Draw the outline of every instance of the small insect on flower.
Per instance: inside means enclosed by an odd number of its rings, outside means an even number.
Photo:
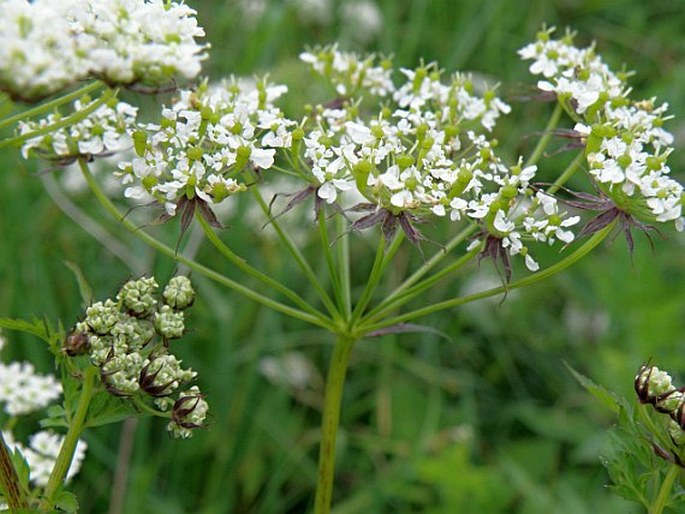
[[[69,356],[83,355],[89,352],[90,345],[87,333],[80,331],[73,331],[65,339],[62,346],[62,350]]]

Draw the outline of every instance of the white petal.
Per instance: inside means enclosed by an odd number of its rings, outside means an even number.
[[[494,228],[500,232],[505,233],[512,231],[515,227],[514,223],[507,219],[505,213],[501,209],[497,211],[493,224]]]
[[[250,160],[257,166],[263,169],[268,169],[273,165],[274,161],[275,150],[271,149],[263,149],[253,148],[250,155]]]
[[[539,270],[539,264],[529,255],[531,254],[526,254],[525,258],[525,262],[526,266],[529,270],[534,272]]]
[[[363,145],[363,144],[372,142],[376,139],[371,133],[370,128],[362,124],[354,122],[349,121],[345,123],[345,128],[347,129],[347,133],[353,141],[357,144]]]

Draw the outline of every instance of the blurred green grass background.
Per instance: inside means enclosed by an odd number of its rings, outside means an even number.
[[[621,236],[560,277],[509,295],[505,302],[482,302],[421,320],[448,335],[412,334],[361,341],[355,350],[343,407],[335,513],[625,513],[640,511],[607,491],[608,478],[598,459],[612,418],[570,378],[565,363],[625,396],[631,395],[634,372],[647,358],[685,379],[685,237],[668,228],[668,240],[654,237],[654,251],[640,233],[632,259]],[[190,321],[192,332],[177,350],[196,371],[214,414],[209,429],[182,443],[166,437],[164,424],[151,419],[88,432],[89,453],[84,468],[71,487],[79,496],[83,513],[300,513],[310,508],[315,481],[321,382],[331,341],[327,334],[301,326],[196,277],[200,293]],[[358,34],[345,15],[345,2],[327,2],[328,10],[316,11],[317,1],[191,1],[213,47],[205,71],[212,78],[270,72],[272,79],[291,86],[286,108],[293,110],[316,94],[316,85],[296,57],[305,46],[340,41],[344,48],[393,54],[398,66],[415,66],[421,58],[438,61],[445,70],[473,71],[501,84],[502,95],[514,105],[514,114],[500,127],[499,137],[510,156],[529,150],[535,135],[545,124],[549,106],[514,101],[534,83],[515,51],[533,38],[543,23],[576,29],[578,44],[595,43],[609,65],[633,69],[634,98],[655,96],[670,103],[674,119],[666,127],[676,135],[676,151],[670,161],[675,175],[685,179],[685,3],[677,2],[434,0],[376,1],[383,27]],[[71,326],[82,308],[77,285],[64,261],[79,265],[99,298],[109,296],[132,274],[131,263],[167,278],[177,266],[155,255],[105,216],[86,193],[73,198],[86,215],[100,221],[125,246],[128,265],[104,248],[59,209],[35,173],[41,165],[22,161],[17,151],[0,154],[4,191],[0,205],[0,316],[44,316]],[[240,219],[247,206],[239,206],[224,237],[239,252],[297,288],[294,267],[274,243]],[[307,358],[310,381],[302,388],[283,386],[259,371],[265,357],[281,358],[295,351]],[[49,370],[50,359],[36,341],[12,332],[6,357],[26,357]],[[479,280],[492,280],[488,262],[441,286],[435,295],[453,294]],[[229,275],[236,274],[202,245],[198,256]],[[398,257],[398,267],[417,260],[411,248]],[[175,227],[152,229],[173,243]],[[565,156],[541,162],[554,172]],[[359,271],[371,262],[372,254],[360,252]],[[114,488],[126,470],[125,489]],[[301,228],[313,229],[307,218]],[[315,260],[315,246],[306,247]]]

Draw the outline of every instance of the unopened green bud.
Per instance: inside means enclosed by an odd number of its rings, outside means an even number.
[[[166,339],[172,339],[179,338],[182,336],[185,329],[184,320],[184,315],[182,311],[175,311],[170,305],[163,305],[159,312],[155,313],[154,324],[157,333]]]
[[[408,154],[399,154],[395,159],[396,164],[398,165],[401,170],[403,170],[413,165],[414,165],[415,161],[413,157]]]
[[[144,156],[147,145],[147,135],[145,131],[140,130],[136,130],[132,135],[132,137],[136,154],[140,157]]]
[[[86,315],[85,322],[90,328],[94,332],[101,335],[108,334],[113,328],[118,321],[122,318],[117,304],[111,300],[103,302],[96,302],[86,309]]]
[[[182,310],[192,305],[195,297],[195,292],[189,278],[182,275],[172,277],[164,290],[163,295],[166,304],[177,310]]]
[[[157,303],[154,294],[156,293],[158,286],[154,278],[150,277],[146,278],[144,277],[137,280],[133,280],[126,283],[121,289],[117,297],[122,302],[124,306],[133,316],[144,317],[150,314],[154,309]]]

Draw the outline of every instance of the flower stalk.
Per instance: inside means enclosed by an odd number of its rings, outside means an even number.
[[[650,506],[648,513],[651,514],[662,514],[666,506],[669,495],[677,477],[680,473],[682,468],[674,464],[668,467],[669,468],[660,488],[656,499],[653,505]]]
[[[560,261],[551,266],[517,281],[473,294],[443,301],[374,323],[363,319],[358,330],[362,333],[370,333],[394,325],[410,321],[414,319],[481,299],[491,297],[515,289],[536,283],[560,272],[568,268],[587,255],[605,239],[616,225],[615,221],[591,237],[579,248]]]
[[[339,336],[335,342],[329,366],[325,388],[324,407],[321,428],[321,437],[319,453],[318,476],[314,507],[314,514],[329,514],[331,509],[335,467],[335,459],[336,441],[339,424],[341,407],[345,378],[348,369],[350,353],[356,341],[354,337],[344,336]]]
[[[85,371],[83,375],[83,382],[76,410],[73,417],[70,421],[68,430],[58,455],[46,487],[43,503],[43,509],[49,509],[53,508],[56,495],[60,487],[64,482],[72,460],[79,438],[85,426],[86,418],[89,406],[93,395],[95,384],[98,374],[97,368],[93,366],[89,366]]]
[[[31,118],[47,113],[56,108],[69,103],[85,95],[104,87],[104,84],[100,81],[94,81],[86,85],[71,92],[54,99],[48,102],[43,103],[33,108],[25,110],[0,120],[0,129],[10,126],[20,121],[24,121]]]

